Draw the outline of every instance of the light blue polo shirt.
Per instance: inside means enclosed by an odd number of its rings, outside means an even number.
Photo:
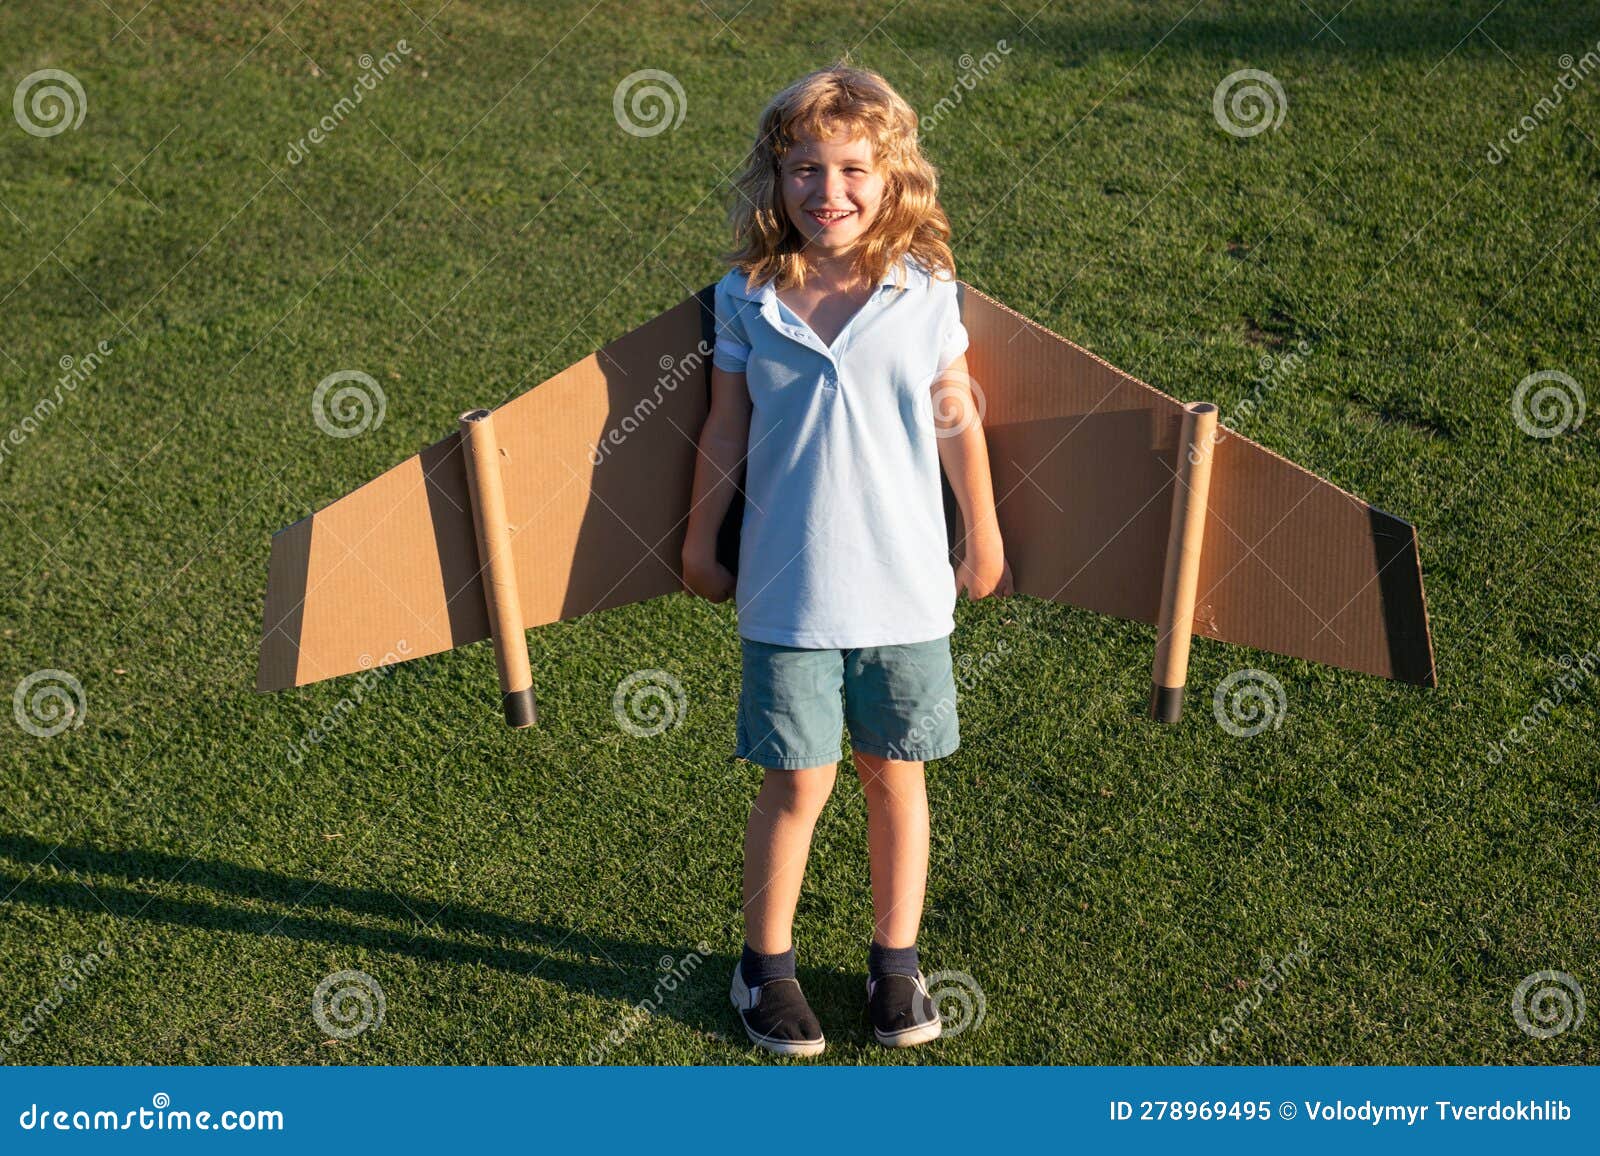
[[[751,290],[743,272],[734,268],[715,286],[716,339],[713,364],[732,372],[744,372],[752,405],[736,600],[739,633],[747,639],[796,647],[849,649],[933,640],[953,632],[956,588],[948,550],[931,388],[939,372],[968,347],[954,280],[936,279],[909,256],[900,263],[905,287],[896,289],[894,266],[829,347],[777,297],[771,283]]]

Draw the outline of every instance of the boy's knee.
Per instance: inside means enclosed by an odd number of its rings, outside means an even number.
[[[837,763],[798,770],[768,769],[765,779],[765,791],[773,803],[785,810],[805,813],[820,811],[830,796],[836,780]]]
[[[857,775],[865,792],[870,797],[897,793],[897,788],[916,780],[923,772],[923,763],[914,761],[891,759],[856,750],[853,755]]]

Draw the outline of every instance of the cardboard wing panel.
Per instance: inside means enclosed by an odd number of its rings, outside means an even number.
[[[1216,445],[1195,615],[1196,634],[1421,685],[1436,684],[1414,528],[1246,439],[1229,433]]]
[[[494,410],[520,599],[527,626],[536,626],[681,589],[677,572],[692,485],[696,442],[708,408],[711,298],[709,288]],[[468,489],[458,438],[453,433],[358,489],[273,536],[258,683],[263,691],[302,685],[400,658],[418,658],[490,637]]]
[[[963,283],[961,312],[971,340],[968,369],[986,398],[985,424],[999,519],[1017,591],[1145,623],[1156,623],[1178,457],[1182,404]],[[1234,432],[1221,429],[1213,463],[1195,614],[1195,634],[1404,681],[1433,686],[1435,677],[1414,528]],[[960,512],[947,502],[955,539],[960,533]]]
[[[423,450],[355,491],[273,536],[257,687],[265,691],[301,685],[406,658],[420,657],[489,637],[487,613],[477,570],[475,540],[459,443],[453,435]]]
[[[506,470],[505,487],[524,620],[532,627],[681,590],[680,559],[692,491],[698,438],[708,411],[712,321],[710,287],[494,411],[494,419]]]
[[[1180,404],[965,285],[961,286],[962,317],[969,334],[968,371],[981,394],[997,511],[1017,592],[1153,624],[1158,609],[1171,500],[1172,469],[1182,411]],[[948,504],[953,542],[961,534],[959,509]]]
[[[713,291],[710,287],[494,410],[520,598],[530,628],[675,591],[699,433],[708,408]],[[968,369],[984,395],[986,432],[1000,521],[1018,592],[1139,621],[1156,622],[1182,418],[1180,403],[963,283],[961,311],[971,339]],[[1434,671],[1413,528],[1228,430],[1216,448],[1195,618],[1195,633],[1387,677],[1432,684]],[[463,461],[453,434],[273,538],[258,688],[298,686],[392,659],[400,642],[411,659],[489,637]],[[723,525],[718,554],[734,570],[742,504],[736,501]],[[960,514],[947,490],[952,550],[962,534]]]

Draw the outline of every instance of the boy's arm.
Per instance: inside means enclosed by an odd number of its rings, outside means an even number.
[[[723,601],[732,594],[733,575],[715,559],[718,531],[732,503],[747,456],[751,406],[744,372],[731,372],[713,364],[711,376],[712,396],[709,412],[697,444],[696,468],[682,555],[684,583],[693,592],[714,601]]]
[[[957,570],[957,586],[975,599],[992,594],[1012,594],[1012,581],[998,525],[986,442],[964,354],[958,356],[933,383],[932,394],[940,460],[962,514],[966,534],[960,544],[962,559]]]

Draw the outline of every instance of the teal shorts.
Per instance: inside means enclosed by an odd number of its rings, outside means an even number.
[[[742,639],[742,677],[735,756],[767,768],[798,769],[836,763],[841,757],[841,728],[847,723],[853,749],[894,760],[925,761],[948,756],[959,747],[959,735],[949,635],[931,641],[845,650],[800,648]]]

